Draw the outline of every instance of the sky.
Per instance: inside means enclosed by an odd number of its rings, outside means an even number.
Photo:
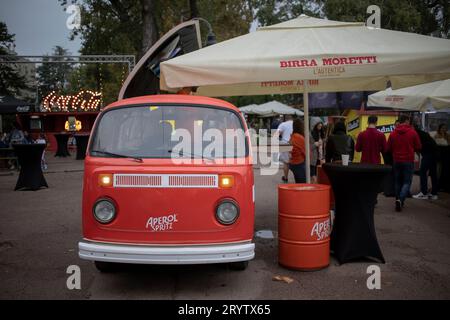
[[[57,0],[0,0],[0,21],[5,22],[8,28],[9,33],[15,34],[15,42],[16,46],[15,51],[20,55],[38,55],[51,54],[52,48],[58,45],[63,47],[69,50],[71,54],[77,55],[81,45],[80,39],[69,41],[70,30],[66,27],[66,22],[70,15],[66,13],[64,9]]]

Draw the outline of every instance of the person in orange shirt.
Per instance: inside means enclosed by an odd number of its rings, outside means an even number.
[[[304,122],[300,119],[296,119],[293,123],[293,132],[290,139],[290,144],[292,145],[291,158],[289,164],[289,169],[294,173],[295,183],[306,183],[305,160],[305,140],[303,135],[304,133]]]

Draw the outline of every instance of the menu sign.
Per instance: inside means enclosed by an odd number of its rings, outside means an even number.
[[[353,120],[348,123],[347,128],[348,131],[351,131],[356,129],[359,128],[360,122],[359,118],[357,118]]]

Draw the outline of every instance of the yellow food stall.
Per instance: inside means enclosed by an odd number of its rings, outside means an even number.
[[[386,111],[376,111],[358,110],[348,109],[342,114],[345,116],[346,120],[347,133],[353,138],[356,145],[357,136],[368,127],[368,120],[369,116],[374,115],[378,116],[377,129],[385,134],[386,140],[395,127],[395,122],[398,117],[398,112]],[[361,156],[361,152],[355,152],[353,162],[360,162]]]

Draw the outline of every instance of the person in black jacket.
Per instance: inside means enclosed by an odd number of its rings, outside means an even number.
[[[326,146],[326,153],[325,158],[327,162],[342,161],[342,154],[348,154],[351,162],[354,156],[354,142],[351,136],[347,135],[345,123],[339,120],[335,125],[332,135],[328,139]]]
[[[422,148],[420,152],[422,156],[420,166],[420,181],[421,191],[417,194],[412,197],[418,199],[425,199],[438,200],[437,190],[438,192],[437,173],[437,169],[438,147],[434,139],[426,132],[422,130],[417,126],[414,127],[419,136],[422,146]],[[432,187],[431,194],[428,193],[428,174],[431,178]]]

